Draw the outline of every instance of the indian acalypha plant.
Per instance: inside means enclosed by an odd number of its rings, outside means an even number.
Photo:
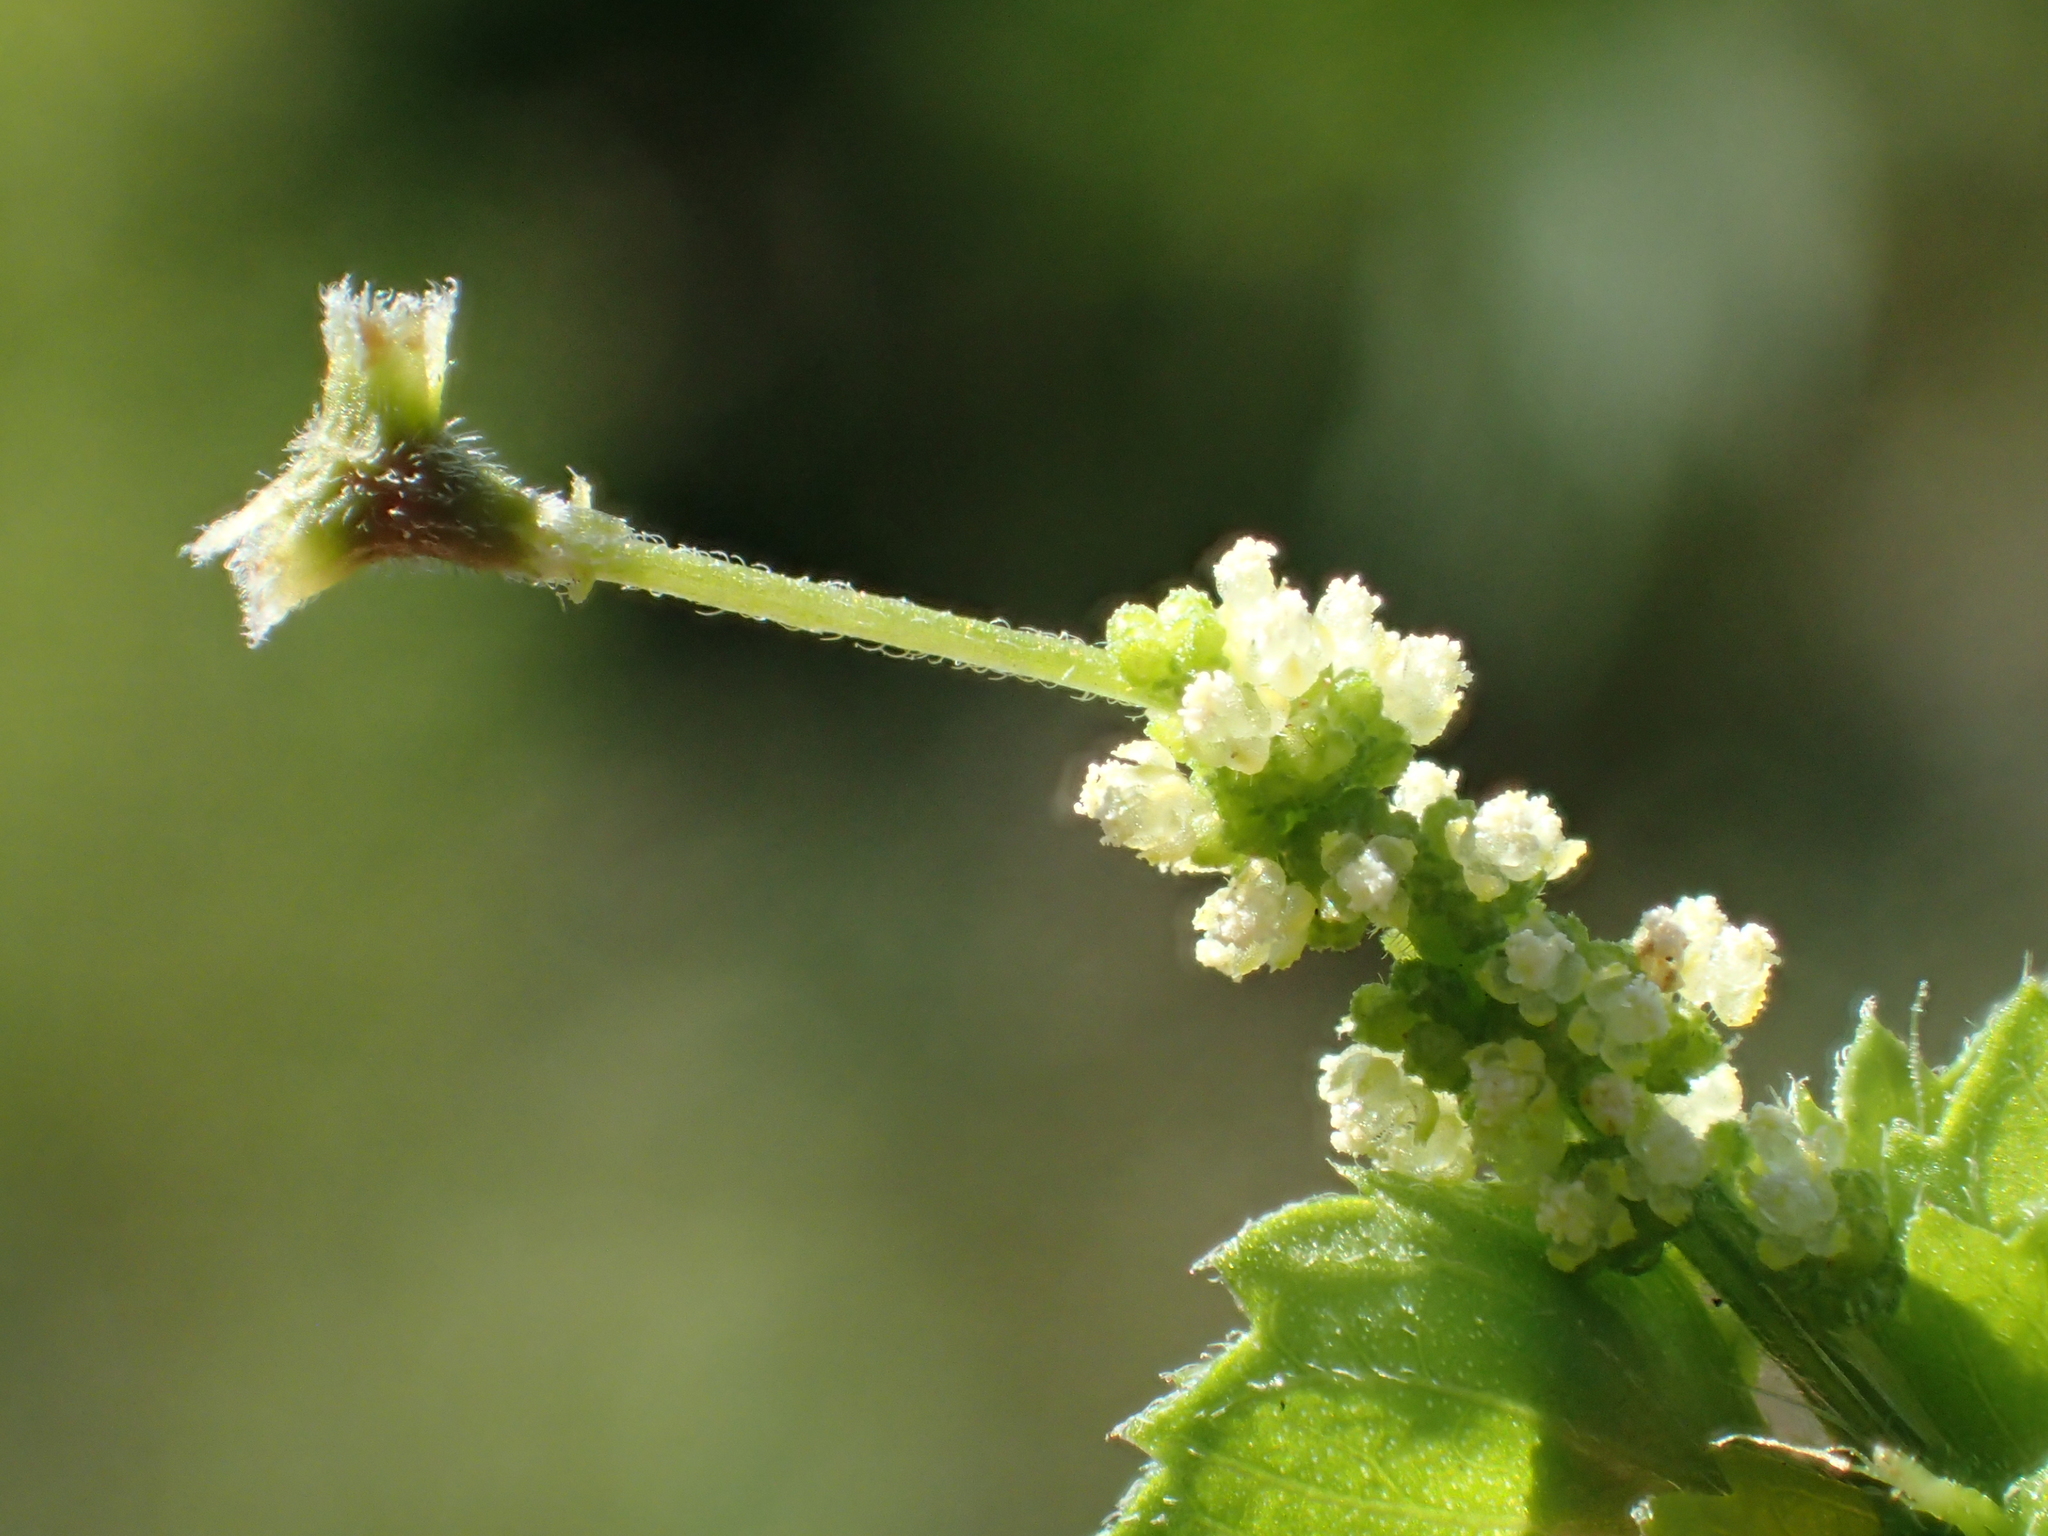
[[[1117,610],[1100,645],[973,620],[668,545],[595,508],[581,479],[564,495],[527,488],[442,410],[455,286],[397,295],[340,284],[323,293],[328,369],[319,404],[279,475],[188,547],[193,561],[226,560],[254,644],[293,609],[363,566],[395,557],[451,560],[583,597],[601,581],[1094,695],[1135,711],[1132,739],[1089,770],[1076,807],[1113,847],[1212,887],[1194,916],[1196,959],[1233,981],[1369,942],[1385,955],[1384,977],[1359,986],[1320,1067],[1339,1170],[1356,1193],[1316,1195],[1255,1222],[1204,1261],[1231,1287],[1249,1322],[1119,1431],[1150,1457],[1108,1530],[1277,1536],[1569,1533],[2048,1536],[2048,999],[2032,978],[1941,1068],[1866,1010],[1824,1100],[1802,1082],[1759,1095],[1730,1062],[1731,1033],[1758,1026],[1779,952],[1769,930],[1731,920],[1712,895],[1683,895],[1644,913],[1634,932],[1601,937],[1545,895],[1587,852],[1546,797],[1516,789],[1468,798],[1457,770],[1422,755],[1457,715],[1470,675],[1455,639],[1399,633],[1358,578],[1333,579],[1314,600],[1276,574],[1274,546],[1242,537],[1215,562],[1211,583]],[[1796,1386],[1830,1443],[1797,1447],[1766,1437],[1754,1389],[1767,1360]]]

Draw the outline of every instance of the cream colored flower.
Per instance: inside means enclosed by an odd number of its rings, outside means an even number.
[[[1432,1092],[1424,1083],[1408,1074],[1399,1057],[1360,1043],[1322,1059],[1318,1094],[1330,1106],[1333,1147],[1338,1153],[1419,1177],[1449,1180],[1469,1179],[1474,1168],[1470,1135],[1452,1095]]]
[[[1170,754],[1156,743],[1140,739],[1115,748],[1110,761],[1091,765],[1074,810],[1101,823],[1103,843],[1129,848],[1156,865],[1171,866],[1187,861],[1218,828],[1218,814],[1206,795],[1183,774]]]
[[[1547,797],[1510,789],[1486,801],[1471,818],[1456,817],[1444,825],[1448,850],[1462,867],[1468,888],[1482,900],[1494,900],[1513,885],[1537,879],[1554,880],[1574,867],[1587,850],[1583,841],[1563,837],[1563,824]]]
[[[1698,1006],[1710,1008],[1723,1023],[1736,1028],[1748,1026],[1762,1009],[1777,954],[1774,937],[1761,924],[1730,925],[1714,896],[1694,896],[1645,913],[1632,941],[1645,973],[1666,991],[1675,991]]]
[[[1839,1199],[1830,1176],[1843,1164],[1847,1148],[1846,1131],[1839,1121],[1822,1115],[1809,1133],[1791,1110],[1768,1103],[1751,1109],[1748,1120],[1750,1141],[1761,1169],[1746,1179],[1744,1191],[1753,1206],[1762,1235],[1758,1251],[1765,1265],[1784,1269],[1810,1255],[1825,1258],[1840,1254],[1851,1239],[1847,1224],[1840,1219]]]
[[[1227,768],[1253,775],[1265,768],[1277,724],[1256,692],[1227,672],[1211,671],[1196,674],[1184,691],[1178,719],[1189,760],[1204,768]]]
[[[1665,996],[1647,976],[1629,971],[1618,964],[1605,968],[1586,986],[1586,1002],[1575,1014],[1568,1028],[1569,1038],[1585,1054],[1599,1056],[1611,1070],[1634,1078],[1647,1069],[1651,1045],[1669,1033],[1671,1018]]]
[[[1419,758],[1410,762],[1395,786],[1390,800],[1394,808],[1420,821],[1430,807],[1442,800],[1454,798],[1458,790],[1460,774],[1456,769],[1448,770],[1433,762]]]
[[[1366,841],[1353,834],[1330,833],[1324,837],[1320,852],[1322,864],[1332,878],[1325,888],[1325,903],[1335,921],[1349,921],[1361,917],[1383,926],[1400,926],[1408,914],[1408,903],[1400,882],[1415,864],[1416,846],[1404,838],[1382,835]]]
[[[1194,925],[1204,936],[1196,945],[1197,961],[1238,981],[1257,968],[1283,969],[1302,954],[1314,909],[1314,900],[1305,888],[1290,883],[1277,862],[1253,858],[1223,887],[1212,893],[1195,913]]]
[[[1535,1225],[1551,1244],[1547,1256],[1555,1267],[1568,1272],[1576,1270],[1604,1249],[1622,1246],[1636,1235],[1635,1225],[1623,1201],[1632,1189],[1628,1171],[1619,1162],[1597,1161],[1586,1164],[1576,1179],[1566,1182],[1544,1181],[1538,1203]]]
[[[1539,910],[1524,918],[1509,933],[1501,948],[1478,972],[1479,985],[1497,1000],[1517,1005],[1525,1021],[1541,1026],[1556,1019],[1560,1006],[1578,997],[1585,987],[1590,970],[1569,937],[1556,928],[1547,914]]]
[[[1507,1184],[1532,1186],[1555,1169],[1565,1153],[1570,1126],[1549,1073],[1543,1049],[1528,1039],[1516,1038],[1480,1046],[1465,1054],[1471,1077],[1473,1147],[1476,1156]]]

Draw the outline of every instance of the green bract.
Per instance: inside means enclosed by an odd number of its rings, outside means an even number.
[[[253,645],[299,606],[364,566],[395,558],[436,559],[587,592],[593,573],[577,546],[628,544],[636,537],[624,523],[591,509],[585,487],[568,498],[528,490],[442,412],[442,400],[457,293],[452,281],[417,295],[361,290],[345,280],[322,292],[328,368],[317,410],[294,440],[288,465],[240,510],[205,529],[186,551],[196,564],[225,559],[243,602],[246,634]]]

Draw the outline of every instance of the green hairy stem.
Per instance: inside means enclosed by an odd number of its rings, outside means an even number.
[[[1205,1261],[1234,1291],[1250,1323],[1119,1431],[1150,1460],[1108,1527],[1119,1536],[1434,1536],[1449,1531],[1566,1536],[2048,1536],[2048,1095],[2048,997],[2032,978],[1939,1070],[1868,1005],[1824,1107],[1803,1082],[1752,1103],[1728,1047],[1764,1010],[1778,946],[1761,923],[1732,923],[1710,895],[1652,908],[1628,939],[1601,939],[1545,895],[1586,853],[1545,796],[1508,789],[1482,802],[1461,795],[1457,772],[1419,756],[1454,720],[1471,676],[1456,640],[1388,629],[1364,583],[1340,577],[1314,603],[1274,573],[1274,546],[1243,538],[1214,565],[1215,598],[1191,586],[1117,611],[1103,646],[952,614],[661,543],[596,508],[580,478],[566,496],[523,486],[441,408],[455,287],[392,295],[339,284],[324,293],[328,377],[283,473],[188,546],[190,558],[229,566],[251,642],[352,571],[388,558],[451,561],[584,597],[600,581],[909,655],[1036,681],[1144,711],[1143,734],[1091,769],[1075,810],[1160,870],[1219,881],[1195,914],[1195,959],[1233,980],[1374,940],[1392,963],[1356,992],[1318,1086],[1351,1196],[1321,1195],[1256,1221]],[[1799,1448],[1765,1438],[1755,1390],[1759,1354],[1783,1367],[1835,1445]]]
[[[927,608],[900,598],[876,596],[849,586],[787,576],[691,548],[642,541],[596,541],[582,554],[587,577],[817,634],[852,639],[910,656],[940,660],[973,669],[1047,684],[1126,705],[1143,707],[1149,699],[1126,679],[1113,657],[1102,647],[1067,636],[1030,630]]]

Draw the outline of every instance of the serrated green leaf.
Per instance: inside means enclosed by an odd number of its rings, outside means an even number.
[[[1377,1173],[1361,1198],[1331,1196],[1290,1207],[1254,1224],[1207,1260],[1234,1291],[1252,1326],[1185,1385],[1119,1429],[1155,1460],[1110,1523],[1116,1533],[1238,1532],[1240,1536],[1437,1536],[1444,1532],[1635,1533],[1628,1509],[1647,1492],[1719,1486],[1708,1442],[1715,1434],[1756,1425],[1755,1407],[1732,1352],[1690,1279],[1670,1262],[1643,1276],[1565,1276],[1550,1266],[1528,1215],[1477,1185],[1448,1187]]]
[[[1914,1215],[1904,1235],[1909,1282],[1897,1314],[1870,1329],[1871,1335],[1948,1438],[1960,1472],[1981,1487],[1997,1489],[2048,1459],[2048,1223],[2034,1223],[2008,1240],[1932,1205]]]
[[[1848,1161],[1851,1166],[1875,1171],[1882,1168],[1885,1130],[1896,1119],[1917,1126],[1918,1112],[1910,1053],[1905,1042],[1882,1024],[1867,1004],[1852,1042],[1840,1057],[1834,1089],[1834,1112],[1848,1131]]]
[[[1716,1460],[1731,1491],[1722,1496],[1683,1492],[1656,1496],[1642,1526],[1643,1536],[1894,1536],[1945,1529],[1901,1506],[1884,1487],[1832,1457],[1760,1440],[1734,1439],[1716,1448]]]
[[[2030,979],[1966,1045],[1956,1064],[1938,1080],[1948,1091],[1938,1128],[1930,1137],[1895,1121],[1885,1136],[1885,1157],[1898,1213],[1920,1202],[1938,1205],[1974,1224],[2007,1236],[2048,1209],[2048,1068],[2048,996]]]

